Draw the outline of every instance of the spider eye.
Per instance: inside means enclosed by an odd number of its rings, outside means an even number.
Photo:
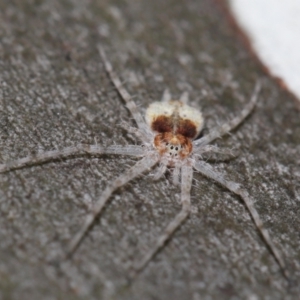
[[[178,147],[175,147],[176,152],[178,149]]]
[[[175,148],[172,146],[169,148],[172,150]]]

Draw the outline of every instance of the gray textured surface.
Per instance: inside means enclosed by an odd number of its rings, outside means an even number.
[[[146,175],[134,181],[114,194],[112,201],[72,259],[58,267],[47,264],[47,259],[55,257],[63,252],[70,238],[79,227],[92,202],[97,199],[108,181],[134,163],[131,159],[110,157],[98,158],[85,157],[45,164],[0,175],[0,299],[267,299],[296,299],[299,292],[300,274],[299,208],[300,204],[300,119],[296,101],[269,79],[265,79],[259,103],[254,113],[233,135],[218,142],[220,146],[240,148],[240,157],[230,161],[217,164],[219,170],[226,172],[231,179],[244,184],[256,201],[255,205],[283,256],[295,283],[288,286],[239,198],[196,174],[192,193],[193,213],[164,249],[130,287],[126,287],[126,273],[132,262],[140,258],[161,230],[180,208],[177,188],[173,187],[168,177],[154,184]],[[244,104],[232,96],[232,88],[248,97],[257,78],[264,78],[263,72],[248,53],[225,17],[214,2],[208,0],[96,1],[22,1],[4,1],[0,1],[0,161],[4,162],[41,151],[73,145],[79,142],[108,144],[113,143],[135,143],[118,124],[121,120],[130,121],[130,117],[105,74],[96,50],[97,43],[101,42],[109,51],[110,60],[141,108],[160,97],[166,86],[177,96],[184,90],[189,90],[193,105],[201,106],[209,128],[228,119],[231,113],[237,114]]]

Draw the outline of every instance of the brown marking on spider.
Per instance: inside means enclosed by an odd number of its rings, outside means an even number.
[[[156,132],[162,133],[167,132],[172,132],[173,128],[172,120],[168,117],[163,115],[159,116],[157,116],[153,121],[151,125],[151,129]]]
[[[185,119],[180,119],[179,122],[178,127],[176,131],[176,134],[182,135],[188,138],[193,139],[195,138],[197,134],[197,130],[196,126],[191,120]]]

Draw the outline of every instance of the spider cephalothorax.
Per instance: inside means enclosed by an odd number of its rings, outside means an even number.
[[[176,135],[171,132],[167,132],[163,133],[160,133],[155,136],[154,141],[154,145],[155,147],[158,151],[161,156],[164,156],[169,159],[174,161],[186,158],[192,151],[192,143],[190,139],[182,135],[178,134],[176,134]]]

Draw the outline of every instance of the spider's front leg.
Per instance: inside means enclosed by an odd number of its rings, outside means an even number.
[[[166,242],[172,235],[176,230],[186,219],[189,215],[190,211],[190,193],[192,182],[193,174],[193,170],[192,166],[183,166],[181,169],[181,200],[182,208],[180,212],[176,216],[169,224],[158,238],[155,243],[141,260],[135,266],[134,264],[134,269],[131,275],[134,277],[145,268],[150,261],[155,255],[164,245]]]
[[[99,214],[100,214],[105,205],[110,198],[113,192],[118,188],[124,185],[144,172],[152,168],[158,161],[158,156],[154,153],[150,153],[123,174],[118,177],[106,187],[102,194],[100,198],[93,206],[90,214],[87,216],[85,221],[78,232],[71,241],[66,255],[67,258],[73,255],[73,254],[81,242]]]
[[[263,223],[257,211],[254,207],[253,201],[247,191],[241,188],[239,184],[228,180],[220,173],[216,171],[208,164],[203,161],[198,161],[194,165],[195,169],[207,177],[214,180],[225,187],[232,192],[241,197],[245,204],[256,226],[263,238],[267,246],[270,250],[276,260],[282,271],[282,272],[287,279],[289,278],[288,272],[285,264],[279,252],[273,242],[267,230],[263,225]]]

